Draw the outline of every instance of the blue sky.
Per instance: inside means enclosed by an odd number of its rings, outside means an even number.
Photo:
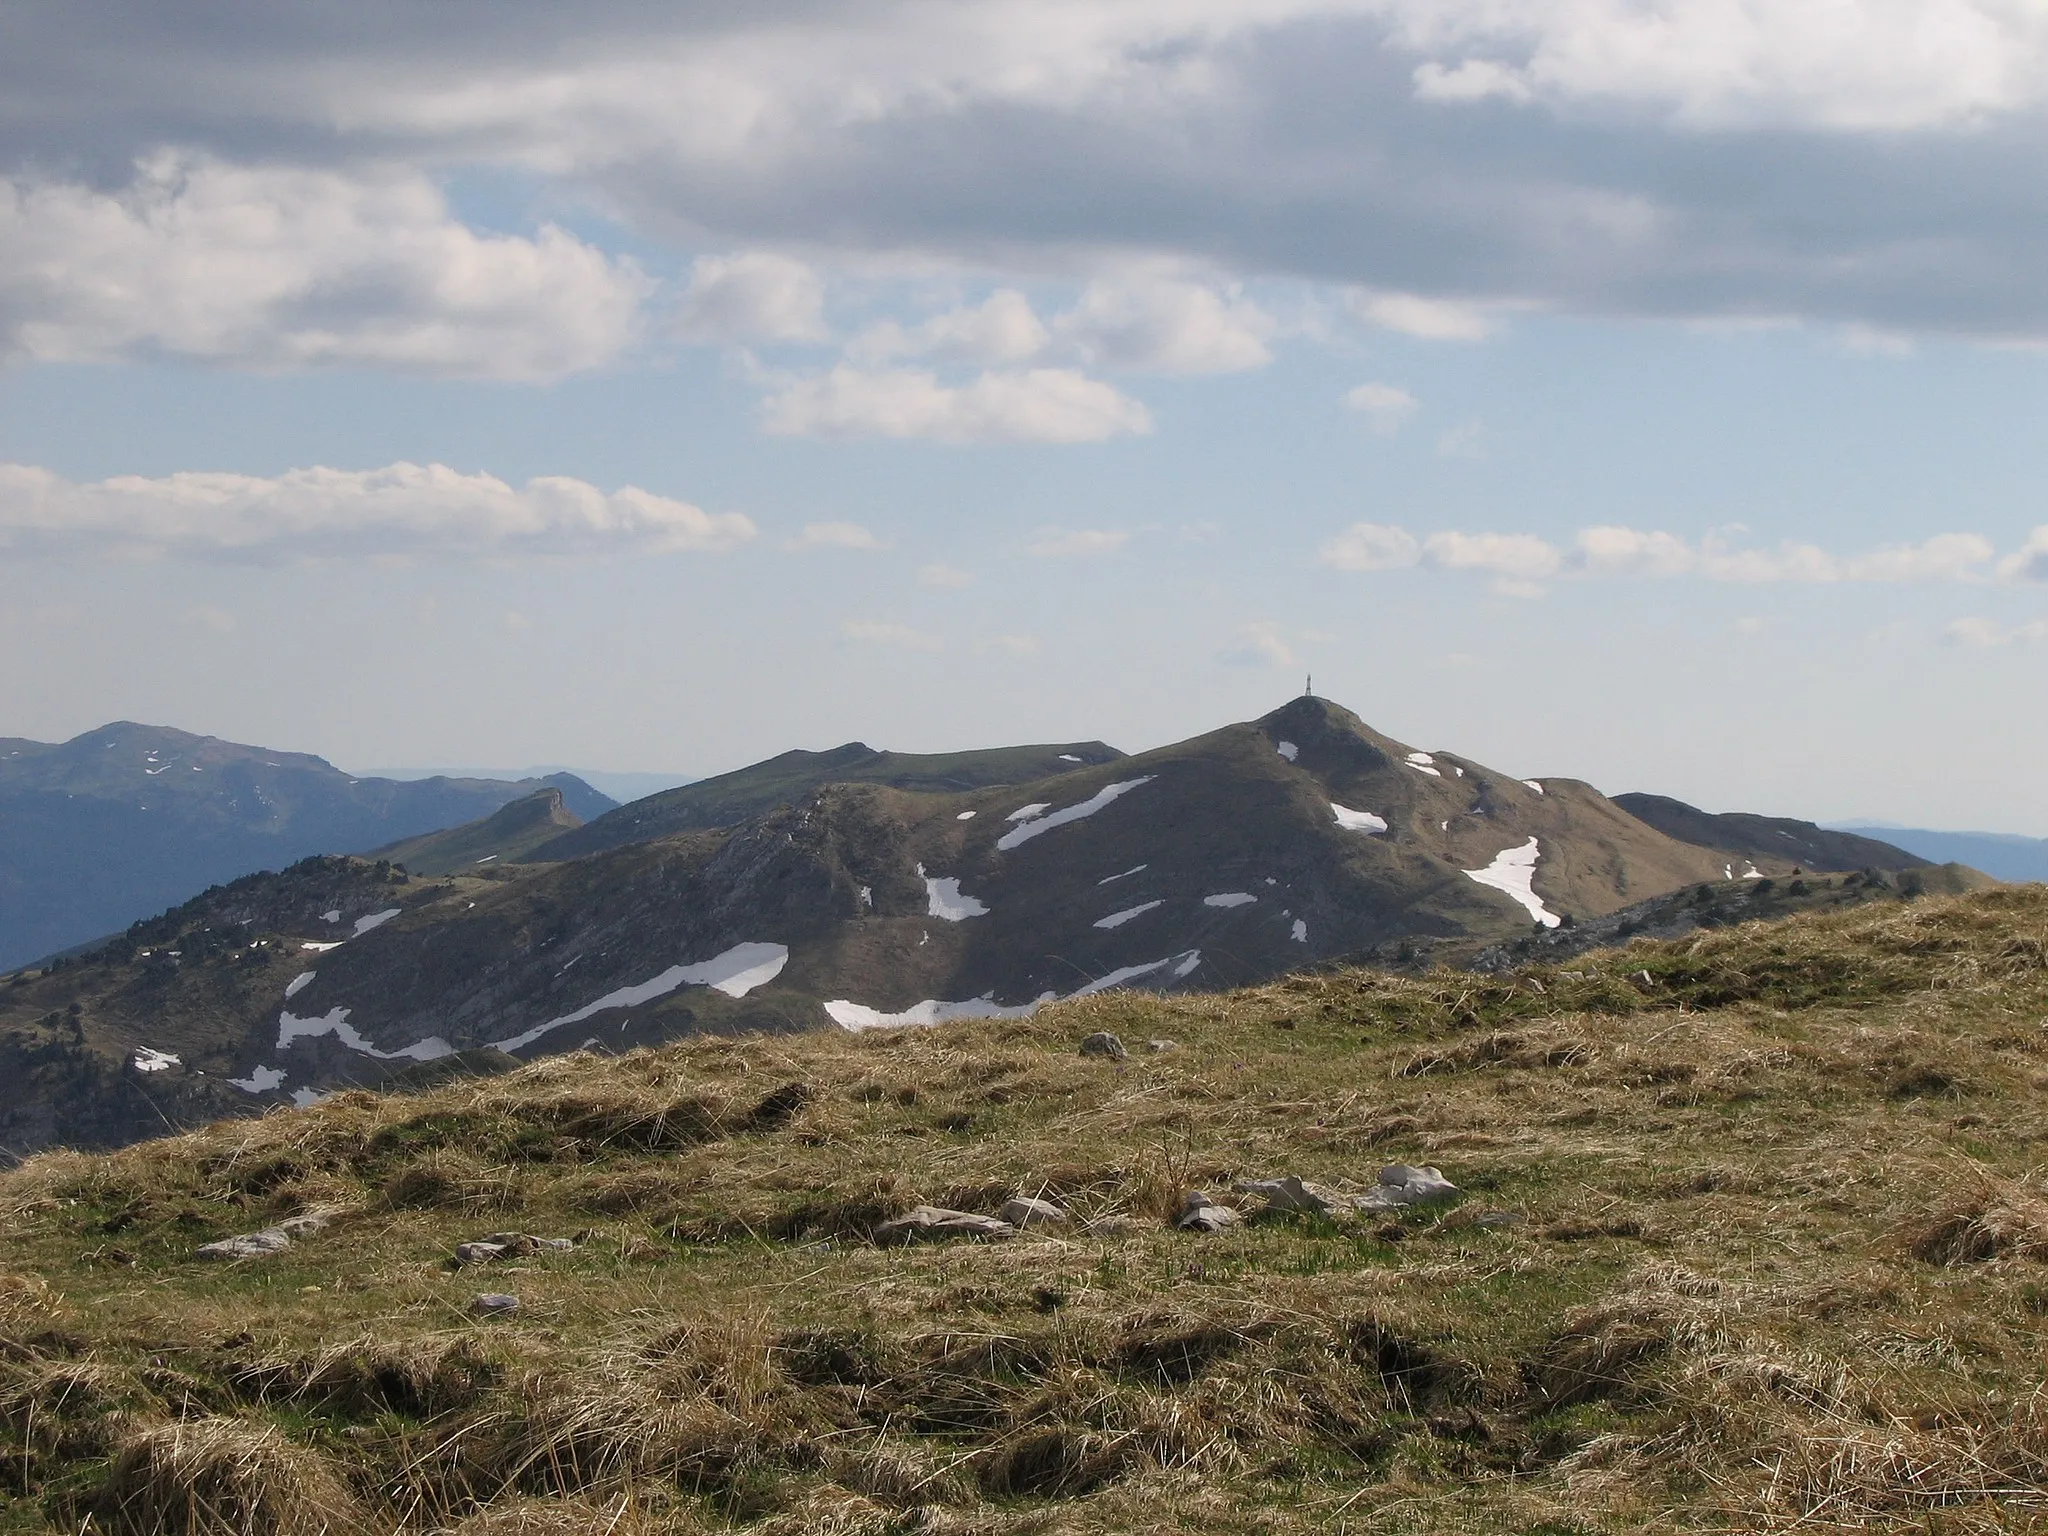
[[[269,12],[225,0],[185,19],[108,3],[22,20],[0,65],[0,357],[0,647],[0,733],[59,738],[121,716],[318,752],[347,766],[553,762],[695,774],[854,737],[905,749],[1096,736],[1136,750],[1268,709],[1303,678],[1394,735],[1514,770],[1677,794],[1713,808],[2048,833],[2041,690],[2048,649],[2048,291],[2038,176],[2048,25],[1985,0],[1890,0],[1797,13],[1739,2],[1372,3],[761,6],[737,21],[599,4],[573,36],[538,4]],[[62,82],[78,71],[130,83],[120,110],[81,114]]]

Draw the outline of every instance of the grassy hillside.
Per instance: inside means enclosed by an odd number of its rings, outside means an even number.
[[[1019,1019],[867,1034],[701,1039],[614,1059],[581,1053],[404,1098],[357,1094],[108,1155],[50,1154],[0,1179],[0,1530],[863,1533],[2037,1529],[2048,1523],[2048,1411],[2040,1395],[2039,1339],[2048,1304],[2048,1197],[2035,1173],[2048,1132],[2048,892],[2023,887],[1738,926],[1487,976],[1332,971],[1220,996],[1099,995]],[[1464,1192],[1453,1205],[1349,1218],[1271,1213],[1234,1183],[1284,1173],[1358,1190],[1386,1163],[1434,1163]],[[876,1224],[921,1202],[987,1213],[1018,1193],[1060,1201],[1076,1219],[1006,1240],[875,1247]],[[194,1258],[197,1244],[315,1209],[339,1214],[281,1255],[223,1266]],[[579,1238],[574,1248],[454,1269],[454,1245],[501,1231]],[[1244,1208],[1242,1225],[1208,1236],[1168,1225],[1191,1188]],[[1082,1037],[1108,1028],[1132,1047],[1123,1063],[1079,1054]],[[518,1310],[482,1318],[473,1297],[509,1292]]]
[[[1626,793],[1613,796],[1615,804],[1672,838],[1742,857],[1795,863],[1807,871],[1844,871],[1862,869],[1897,871],[1924,867],[1932,862],[1891,843],[1850,832],[1822,828],[1810,822],[1745,813],[1709,813],[1672,798],[1647,793]]]
[[[397,842],[373,851],[374,855],[404,866],[409,872],[427,875],[461,874],[492,862],[512,862],[546,842],[585,824],[567,805],[561,790],[551,787],[508,804],[481,820]]]

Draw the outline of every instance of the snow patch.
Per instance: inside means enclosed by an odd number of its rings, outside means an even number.
[[[1203,904],[1208,907],[1227,909],[1255,903],[1258,899],[1254,894],[1246,892],[1228,892],[1209,895],[1204,897]]]
[[[1047,830],[1091,816],[1132,790],[1152,781],[1155,776],[1148,775],[1137,779],[1107,785],[1088,800],[1047,815],[1038,816],[1021,823],[997,840],[997,850],[1008,851]]]
[[[280,1014],[276,1049],[283,1052],[296,1038],[332,1035],[349,1048],[381,1060],[408,1059],[430,1061],[452,1054],[452,1047],[441,1037],[431,1036],[395,1051],[383,1050],[366,1039],[346,1021],[352,1009],[338,1005],[323,1016],[303,1019],[286,1010]]]
[[[494,861],[500,856],[496,853],[485,856],[474,862],[479,865]]]
[[[1745,880],[1759,879],[1763,878],[1762,874],[1752,863],[1748,863],[1744,873],[1741,878]]]
[[[269,1066],[256,1066],[248,1078],[243,1079],[229,1078],[224,1080],[230,1085],[250,1094],[258,1094],[275,1090],[285,1081],[287,1074],[281,1069]]]
[[[1306,944],[1308,931],[1305,920],[1295,919],[1291,928],[1290,936],[1293,942]]]
[[[1538,781],[1530,779],[1521,781],[1540,795],[1545,794],[1544,786]]]
[[[342,917],[339,908],[329,910],[320,914],[321,921],[328,923],[338,923]]]
[[[1076,755],[1075,754],[1058,754],[1059,760],[1079,764],[1084,763],[1084,759]]]
[[[956,814],[956,820],[963,821],[972,819],[978,814],[973,809]]]
[[[300,945],[301,950],[316,953],[323,953],[341,946],[342,941],[303,941]]]
[[[789,952],[785,945],[746,941],[698,964],[672,966],[647,981],[613,991],[571,1013],[557,1017],[514,1036],[490,1042],[499,1049],[516,1052],[556,1028],[581,1021],[605,1010],[637,1006],[665,995],[686,984],[708,986],[737,999],[778,976],[786,964]]]
[[[1441,778],[1441,773],[1434,765],[1434,760],[1430,753],[1418,751],[1410,751],[1404,759],[1406,765],[1428,775]]]
[[[957,922],[988,913],[989,907],[977,898],[962,893],[959,878],[936,878],[926,877],[925,882],[929,902],[928,915],[950,921]]]
[[[294,1104],[301,1109],[309,1108],[321,1102],[329,1096],[326,1092],[308,1087],[301,1087],[293,1091],[291,1096]]]
[[[1040,816],[1051,809],[1051,802],[1035,802],[1021,807],[1009,814],[1006,820],[1013,822],[1027,822]]]
[[[1057,993],[1046,991],[1028,1003],[1007,1006],[994,1002],[992,993],[958,1003],[929,998],[899,1012],[887,1012],[842,999],[827,1001],[823,1005],[829,1017],[844,1030],[855,1031],[913,1025],[932,1025],[957,1019],[1026,1018],[1046,1003],[1059,1000]],[[1067,995],[1073,998],[1092,996],[1166,969],[1174,979],[1186,979],[1200,964],[1199,948],[1150,962],[1118,969]]]
[[[1351,809],[1330,801],[1330,807],[1339,826],[1345,829],[1374,835],[1388,831],[1388,824],[1385,819],[1371,812]]]
[[[1281,757],[1290,762],[1296,761],[1298,756],[1298,748],[1295,743],[1283,740],[1276,743],[1276,750]]]
[[[863,885],[859,890],[858,899],[863,906],[872,909],[873,905],[872,886]]]
[[[171,1067],[181,1065],[179,1056],[148,1047],[139,1047],[134,1054],[132,1064],[135,1070],[144,1073],[152,1073],[166,1070]]]
[[[285,1000],[289,1000],[295,996],[314,980],[316,973],[312,971],[297,974],[288,984],[283,995]]]
[[[1501,891],[1523,906],[1538,923],[1550,928],[1559,927],[1562,918],[1548,910],[1533,890],[1533,874],[1540,851],[1538,837],[1532,836],[1527,843],[1500,851],[1485,869],[1463,871],[1479,884]]]
[[[1118,874],[1107,877],[1097,882],[1098,886],[1104,885],[1117,881],[1144,870],[1149,867],[1148,864],[1142,863]]]
[[[1099,929],[1111,930],[1162,905],[1163,900],[1155,900],[1118,911],[1094,922],[1093,926]]]
[[[350,937],[360,937],[400,915],[402,908],[391,908],[363,916],[356,920]]]

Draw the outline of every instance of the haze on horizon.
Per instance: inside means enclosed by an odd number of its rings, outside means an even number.
[[[344,766],[550,762],[690,777],[854,738],[906,751],[1094,737],[1137,751],[1274,708],[1303,678],[1390,735],[1501,767],[1782,815],[2048,833],[2048,505],[2047,13],[1990,0],[1857,0],[1823,9],[1738,0],[1337,0],[764,4],[686,10],[631,1],[173,7],[88,1],[8,11],[0,59],[0,734],[58,740],[121,717],[322,755]]]

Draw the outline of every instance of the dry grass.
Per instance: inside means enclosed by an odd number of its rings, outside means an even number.
[[[482,1536],[1133,1531],[2048,1530],[2048,1450],[2037,1342],[2048,1307],[2048,1158],[2048,892],[2012,890],[1707,934],[1498,977],[1325,973],[1213,998],[1104,995],[1018,1020],[869,1035],[697,1041],[612,1061],[570,1056],[401,1098],[360,1094],[100,1157],[50,1154],[1,1179],[0,1532],[353,1528]],[[1348,1222],[1260,1215],[1216,1238],[1170,1230],[1183,1194],[1283,1172],[1360,1188],[1384,1161],[1436,1162],[1468,1192],[1459,1208]],[[919,1202],[990,1212],[1018,1192],[1061,1201],[1077,1223],[999,1243],[873,1248],[873,1226]],[[196,1244],[319,1206],[353,1213],[283,1256],[234,1267],[194,1263]],[[514,1223],[530,1233],[586,1235],[577,1249],[456,1273],[453,1244]],[[1183,1044],[1118,1066],[1076,1054],[1079,1037],[1098,1028]],[[518,1314],[480,1321],[465,1310],[478,1288],[519,1294]]]

